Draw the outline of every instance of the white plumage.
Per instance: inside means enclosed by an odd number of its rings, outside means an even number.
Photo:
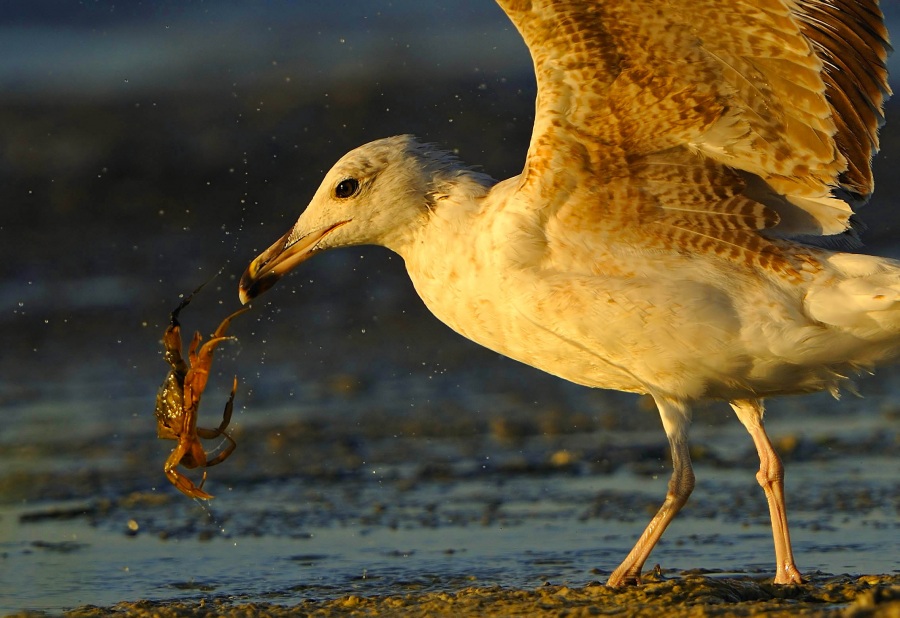
[[[687,444],[691,402],[706,398],[728,401],[750,433],[761,457],[759,479],[770,505],[776,553],[776,584],[802,581],[792,556],[783,496],[783,468],[762,427],[764,396],[837,389],[848,374],[894,359],[900,352],[900,263],[878,257],[832,252],[795,239],[848,231],[852,209],[835,190],[862,200],[872,191],[870,164],[885,96],[887,36],[876,0],[670,1],[498,0],[530,45],[538,81],[538,103],[534,131],[523,174],[499,183],[468,168],[446,153],[406,135],[378,140],[348,153],[331,169],[294,227],[250,265],[240,285],[244,302],[268,289],[279,277],[316,252],[343,246],[378,243],[402,256],[418,294],[437,317],[459,333],[491,349],[580,385],[649,394],[655,399],[671,446],[674,470],[666,500],[627,558],[610,576],[610,585],[637,583],[648,555],[695,485]]]

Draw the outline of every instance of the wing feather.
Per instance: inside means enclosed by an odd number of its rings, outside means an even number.
[[[596,221],[622,232],[652,222],[676,249],[734,252],[726,247],[742,246],[758,254],[776,250],[763,236],[840,233],[849,227],[850,205],[832,194],[838,187],[864,199],[872,192],[871,157],[877,149],[883,104],[888,94],[886,60],[890,48],[877,0],[604,0],[497,0],[524,38],[532,54],[538,87],[535,127],[518,191],[534,208],[566,208],[564,199],[547,197],[558,191],[564,194],[586,178],[599,185],[608,184],[607,203],[583,205],[604,212]]]

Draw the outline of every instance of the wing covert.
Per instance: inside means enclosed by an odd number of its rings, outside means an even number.
[[[871,158],[878,147],[877,129],[883,121],[882,106],[888,94],[886,62],[889,47],[878,0],[671,0],[663,4],[655,0],[498,0],[526,41],[533,57],[538,88],[535,124],[520,188],[537,205],[545,201],[548,191],[564,190],[585,177],[595,182],[660,182],[659,187],[634,191],[650,200],[645,205],[617,202],[602,205],[612,216],[638,224],[655,208],[654,221],[665,215],[664,184],[691,185],[700,176],[730,192],[746,192],[745,199],[719,203],[705,215],[691,215],[690,224],[717,237],[739,220],[748,232],[767,228],[772,235],[837,234],[850,226],[851,205],[832,194],[838,187],[863,200],[872,192]],[[757,201],[759,216],[748,219],[729,215],[730,206],[748,209],[746,201]],[[657,181],[640,172],[652,160]]]

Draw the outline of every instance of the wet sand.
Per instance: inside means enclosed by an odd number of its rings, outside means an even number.
[[[122,603],[110,608],[82,607],[65,614],[73,618],[89,618],[112,615],[157,616],[164,618],[196,615],[245,616],[486,616],[572,617],[605,615],[628,616],[667,616],[678,618],[713,616],[728,617],[736,616],[813,617],[839,616],[853,618],[882,616],[886,618],[900,615],[900,576],[881,576],[818,578],[806,585],[782,587],[747,578],[716,579],[699,575],[685,575],[674,581],[650,581],[641,587],[618,591],[599,584],[576,588],[548,584],[534,590],[514,590],[499,588],[466,588],[453,592],[413,593],[382,597],[363,597],[352,595],[325,602],[311,600],[291,607],[261,603],[235,604],[228,600],[215,600],[196,603]]]
[[[735,419],[716,406],[697,411],[693,450],[699,486],[652,556],[646,586],[617,592],[602,585],[664,495],[669,463],[658,421],[639,399],[572,388],[531,376],[513,392],[503,381],[517,374],[513,364],[490,377],[492,355],[454,353],[454,337],[441,342],[441,366],[430,371],[397,363],[389,368],[400,375],[379,380],[369,373],[335,373],[307,382],[243,376],[234,423],[238,448],[229,460],[210,470],[205,488],[217,497],[207,504],[188,500],[164,480],[161,466],[173,443],[154,440],[151,406],[144,398],[94,403],[89,413],[107,416],[107,424],[91,423],[66,434],[18,425],[19,439],[4,442],[0,526],[6,585],[17,591],[0,611],[75,615],[189,615],[200,610],[216,615],[659,615],[881,615],[897,615],[898,561],[897,410],[891,376],[863,382],[868,398],[834,402],[822,397],[791,399],[772,406],[770,426],[787,465],[788,504],[798,562],[811,582],[784,588],[771,585],[772,551],[766,503],[753,477],[756,466],[752,445]],[[232,372],[258,352],[238,322],[234,331],[244,338],[239,356],[225,355],[204,402],[201,422],[217,423]],[[79,409],[63,402],[54,414],[45,400],[13,417],[53,423]],[[369,330],[367,350],[385,350],[394,331],[382,325]],[[256,390],[264,384],[275,391],[303,386],[288,405]],[[424,341],[426,332],[406,333]]]

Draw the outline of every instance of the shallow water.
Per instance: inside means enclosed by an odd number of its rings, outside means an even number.
[[[124,600],[189,600],[224,597],[235,601],[295,604],[305,599],[326,599],[352,594],[379,595],[456,589],[477,584],[529,589],[545,583],[582,585],[600,577],[591,573],[597,565],[614,565],[637,526],[614,521],[580,522],[572,518],[540,516],[523,507],[512,524],[390,528],[353,524],[324,527],[304,526],[299,538],[269,536],[229,536],[202,541],[195,538],[160,539],[143,533],[133,536],[67,521],[31,524],[14,531],[17,543],[5,543],[3,550],[16,563],[3,580],[17,592],[6,598],[4,611],[22,609],[59,610],[88,604],[111,605]],[[669,532],[679,540],[662,545],[653,556],[670,573],[704,564],[715,565],[722,575],[768,573],[769,532],[766,526],[685,518]],[[796,546],[806,570],[833,573],[891,572],[897,568],[896,517],[872,512],[860,520],[813,532],[801,523]],[[4,521],[13,520],[23,512],[9,509],[3,511]],[[852,537],[852,542],[836,542],[835,536]]]
[[[604,579],[625,553],[664,493],[668,472],[663,438],[653,414],[632,403],[621,417],[596,400],[608,417],[534,404],[514,415],[515,426],[482,411],[505,406],[486,383],[483,407],[457,410],[444,433],[432,407],[391,410],[398,389],[440,407],[441,381],[459,379],[459,372],[445,372],[430,394],[417,373],[347,392],[348,376],[335,391],[318,394],[322,406],[242,407],[235,420],[238,449],[230,460],[210,470],[206,488],[217,497],[207,505],[186,499],[166,482],[160,468],[171,443],[156,442],[147,401],[97,402],[78,413],[114,417],[115,410],[145,408],[143,415],[122,414],[110,425],[87,423],[62,436],[49,429],[79,406],[32,405],[26,413],[31,429],[17,422],[2,450],[4,495],[12,497],[0,510],[1,612],[27,609],[49,611],[138,600],[262,602],[291,605],[310,599],[459,590],[472,585],[530,589],[547,583],[577,586]],[[773,405],[771,431],[785,454],[789,511],[798,563],[806,573],[897,573],[900,553],[896,411],[891,395],[874,394],[865,399],[836,403],[819,396]],[[694,432],[697,490],[650,559],[670,576],[701,567],[723,576],[769,576],[773,561],[766,505],[753,477],[756,468],[751,447],[739,424],[713,410],[700,410]],[[892,392],[897,386],[889,379],[865,381],[870,390]],[[209,391],[203,412],[216,417],[215,391]],[[466,387],[479,388],[475,367]],[[479,402],[478,391],[465,393],[465,400]],[[247,363],[223,355],[223,365]],[[561,418],[589,425],[579,430]]]

